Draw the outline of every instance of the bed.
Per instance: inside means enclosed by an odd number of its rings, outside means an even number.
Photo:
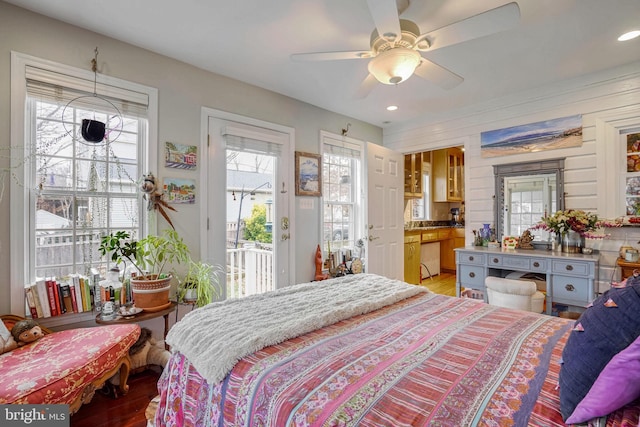
[[[573,334],[581,334],[576,321],[488,305],[478,300],[435,295],[424,288],[370,274],[362,274],[298,285],[266,294],[216,303],[190,312],[170,330],[167,340],[173,354],[158,383],[160,398],[155,418],[155,426],[475,426],[564,426],[558,387],[563,349]],[[636,399],[605,416],[593,417],[591,425],[638,425],[640,402]]]

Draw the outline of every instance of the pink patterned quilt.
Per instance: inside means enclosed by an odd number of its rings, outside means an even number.
[[[157,426],[438,426],[564,426],[559,411],[557,384],[561,351],[573,325],[569,320],[526,312],[494,307],[472,299],[462,299],[424,293],[367,314],[357,316],[263,349],[241,359],[222,382],[210,385],[181,353],[174,353],[158,384],[161,397],[155,421]],[[626,417],[637,418],[637,408],[629,414],[620,410],[610,418],[615,425]]]

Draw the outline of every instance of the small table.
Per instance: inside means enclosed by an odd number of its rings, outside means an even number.
[[[163,316],[164,318],[164,331],[165,349],[170,349],[166,342],[166,338],[169,327],[169,319],[168,321],[169,314],[177,309],[178,303],[172,301],[170,306],[164,309],[157,311],[148,311],[144,310],[136,315],[122,317],[118,315],[114,320],[105,320],[101,319],[101,313],[96,314],[95,322],[99,324],[114,324],[135,323]]]
[[[620,265],[621,271],[621,281],[632,276],[634,270],[640,270],[640,262],[631,262],[619,257],[616,262],[619,267]]]

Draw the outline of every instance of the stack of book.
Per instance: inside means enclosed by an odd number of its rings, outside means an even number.
[[[25,285],[26,300],[32,318],[44,318],[62,315],[66,313],[81,313],[96,310],[95,290],[95,286],[92,279],[78,274],[73,274],[60,280],[55,277],[41,278],[36,279],[35,283]]]

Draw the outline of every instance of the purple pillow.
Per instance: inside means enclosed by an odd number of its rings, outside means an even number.
[[[628,347],[613,357],[600,374],[585,397],[577,406],[566,422],[572,424],[578,423],[608,414],[640,397],[640,336]]]
[[[593,302],[593,306],[587,309],[576,322],[574,328],[563,350],[563,363],[559,373],[560,393],[560,411],[566,423],[582,423],[596,417],[603,416],[620,408],[640,396],[640,345],[639,341],[640,328],[640,283],[629,283],[623,288],[611,288]]]

